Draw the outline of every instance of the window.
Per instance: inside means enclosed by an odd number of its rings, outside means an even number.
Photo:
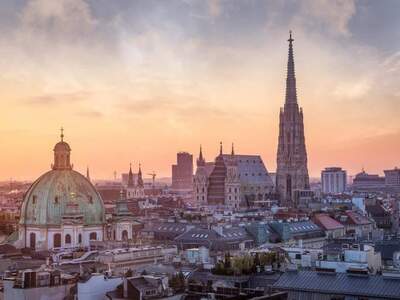
[[[29,237],[30,237],[30,247],[31,249],[35,249],[36,243],[36,234],[32,232]]]
[[[127,230],[123,230],[122,233],[122,239],[123,241],[127,241],[128,239],[128,231]]]
[[[54,233],[53,240],[53,246],[54,248],[58,248],[61,247],[61,235],[60,233],[56,233],[55,235]]]
[[[78,236],[78,243],[81,244],[82,242],[82,236],[81,232]]]
[[[97,240],[97,233],[95,232],[91,232],[89,236],[89,239],[92,240]]]
[[[93,204],[93,198],[90,194],[89,196],[89,203],[92,204]]]
[[[59,203],[59,199],[58,196],[55,196],[54,201],[55,204],[58,204]]]
[[[70,234],[66,234],[65,237],[65,244],[71,244],[71,235]]]
[[[33,195],[32,202],[34,204],[36,204],[37,198],[37,196],[35,195]]]

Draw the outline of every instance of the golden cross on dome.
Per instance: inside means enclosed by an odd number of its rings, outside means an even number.
[[[64,133],[64,129],[62,126],[60,130],[61,132],[61,136],[60,134],[61,140],[63,143]]]

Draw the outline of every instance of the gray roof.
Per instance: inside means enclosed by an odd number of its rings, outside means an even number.
[[[273,289],[303,291],[318,293],[342,295],[363,296],[390,299],[400,299],[400,280],[386,277],[380,275],[360,276],[349,275],[345,273],[322,274],[314,271],[300,271],[296,272],[287,272],[283,274],[273,286]]]
[[[179,235],[185,232],[188,228],[193,227],[189,224],[185,223],[173,223],[165,222],[163,223],[156,223],[148,224],[142,231],[147,232],[145,231],[149,231],[161,233],[175,233],[173,234]]]
[[[292,234],[303,233],[313,231],[319,231],[321,230],[319,226],[310,221],[299,221],[301,222],[296,222],[286,223],[289,229],[289,230]]]
[[[238,169],[241,183],[244,184],[253,184],[255,183],[268,185],[273,186],[273,182],[268,173],[267,169],[262,160],[261,156],[257,155],[236,155],[235,153],[234,157],[238,165]],[[229,154],[224,154],[223,156],[224,162],[226,162],[233,157]]]

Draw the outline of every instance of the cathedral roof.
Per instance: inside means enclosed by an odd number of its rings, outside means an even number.
[[[262,156],[256,155],[241,155],[235,154],[233,157],[237,164],[241,183],[250,183],[254,184],[256,182],[261,183],[265,183],[273,185],[272,180],[270,177],[261,157]],[[224,154],[223,157],[224,161],[227,162],[232,159],[232,154]]]

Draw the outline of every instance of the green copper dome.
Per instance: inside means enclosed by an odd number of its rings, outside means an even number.
[[[25,225],[44,226],[60,225],[62,221],[63,216],[70,215],[69,207],[73,204],[77,209],[74,213],[83,216],[83,225],[99,225],[105,223],[105,211],[103,202],[101,197],[89,180],[79,173],[71,169],[53,169],[40,177],[34,182],[25,195],[21,210],[21,214],[20,223]]]
[[[25,195],[21,210],[20,224],[24,225],[43,226],[58,226],[62,224],[63,220],[66,222],[78,222],[84,225],[100,225],[105,223],[105,211],[103,202],[101,197],[89,180],[79,173],[73,170],[70,161],[71,148],[64,140],[63,130],[61,127],[61,141],[56,144],[54,148],[54,162],[52,165],[52,170],[39,177],[31,186]]]

